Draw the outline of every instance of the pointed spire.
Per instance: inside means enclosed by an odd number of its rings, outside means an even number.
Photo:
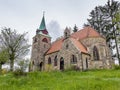
[[[41,23],[39,27],[36,31],[36,34],[40,34],[44,35],[49,36],[49,34],[46,28],[45,20],[44,15],[45,12],[43,12],[43,15]]]
[[[46,30],[45,18],[44,17],[45,12],[43,12],[43,17],[41,23],[39,27],[39,30]]]

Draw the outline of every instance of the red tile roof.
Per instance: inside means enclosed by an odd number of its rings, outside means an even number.
[[[87,48],[79,41],[73,38],[70,38],[70,39],[73,43],[80,51],[84,53],[88,53],[87,50]]]
[[[85,27],[84,29],[80,30],[78,32],[75,32],[75,33],[71,34],[71,39],[74,43],[76,47],[78,47],[80,49],[81,52],[87,53],[87,51],[86,49],[85,46],[82,45],[82,43],[77,40],[80,40],[88,37],[100,37],[100,34],[95,30],[93,28],[90,27]],[[62,38],[54,42],[54,43],[53,42],[50,48],[48,51],[47,54],[53,53],[53,52],[59,51],[61,48],[62,47],[63,40],[65,40]],[[75,39],[72,38],[75,38]],[[75,39],[77,39],[75,40]]]
[[[63,41],[63,38],[62,38],[58,40],[54,42],[53,42],[50,48],[47,53],[48,54],[58,51],[61,49]]]
[[[89,37],[99,37],[100,35],[98,32],[89,26],[84,28],[83,29],[78,31],[78,32],[73,33],[71,36],[75,38],[81,40],[79,39],[83,39]]]

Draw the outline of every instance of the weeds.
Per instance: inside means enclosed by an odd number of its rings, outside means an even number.
[[[84,72],[76,71],[69,71],[69,70],[61,72],[61,71],[42,72],[30,72],[24,77],[19,76],[20,74],[21,76],[21,71],[20,73],[19,70],[13,74],[18,75],[18,79],[11,73],[9,73],[5,75],[0,75],[0,89],[3,90],[120,90],[120,70],[93,70]]]

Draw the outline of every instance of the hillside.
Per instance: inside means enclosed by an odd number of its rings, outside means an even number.
[[[11,73],[4,75],[0,75],[0,90],[120,90],[120,70],[98,70],[93,71],[81,72],[76,71],[72,71],[56,72],[34,72],[28,73],[28,75],[27,76],[15,77],[14,77],[12,73]]]

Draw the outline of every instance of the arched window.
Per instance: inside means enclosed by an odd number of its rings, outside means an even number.
[[[94,60],[99,60],[99,54],[98,50],[96,46],[94,46],[93,51],[93,56]]]
[[[65,32],[65,37],[67,37],[67,32]]]
[[[34,61],[32,61],[32,65],[34,65]]]
[[[57,66],[57,56],[55,56],[54,61],[54,66]]]
[[[48,41],[45,37],[44,39],[43,37],[42,42],[48,43]]]
[[[72,55],[71,58],[71,62],[72,64],[76,64],[77,62],[77,57],[74,55]]]
[[[51,58],[49,56],[48,60],[48,64],[51,64]]]
[[[64,70],[64,58],[62,56],[60,59],[60,70]]]
[[[86,57],[86,69],[88,69],[88,59]]]

